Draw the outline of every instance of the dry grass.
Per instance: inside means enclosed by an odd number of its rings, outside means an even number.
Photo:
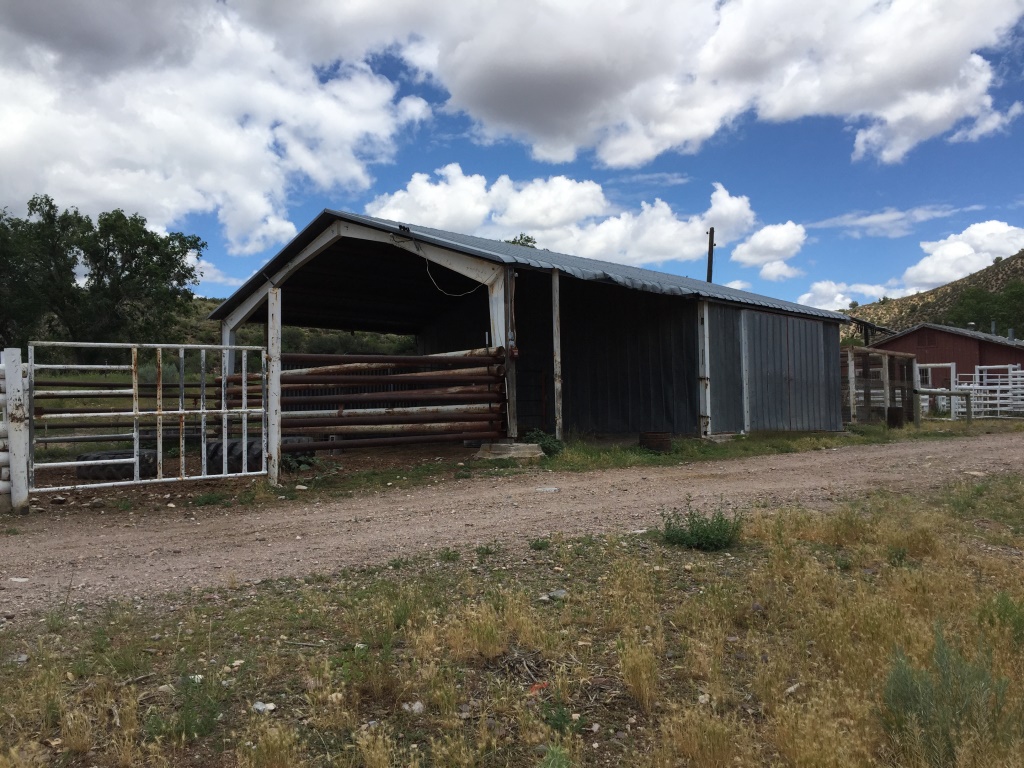
[[[633,699],[645,714],[650,714],[653,710],[658,688],[658,666],[654,651],[650,645],[644,645],[635,635],[629,635],[620,639],[618,651],[620,671],[626,688]]]
[[[48,765],[86,766],[237,765],[249,768],[344,766],[715,766],[1022,765],[1024,698],[1024,516],[1021,477],[995,477],[953,486],[927,500],[876,494],[827,511],[784,509],[747,511],[740,548],[719,554],[682,550],[645,536],[554,539],[548,548],[495,553],[479,564],[421,558],[396,571],[344,573],[227,589],[216,595],[178,597],[179,607],[124,605],[72,610],[57,632],[40,619],[0,633],[0,768]],[[252,711],[256,700],[277,705],[271,714]],[[21,653],[28,663],[8,662]]]

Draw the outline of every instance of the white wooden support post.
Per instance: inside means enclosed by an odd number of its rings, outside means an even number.
[[[231,327],[226,320],[221,322],[221,344],[224,346],[235,346],[237,337],[236,328]],[[226,367],[230,374],[234,374],[236,359],[234,350],[226,350],[222,353],[226,356]]]
[[[957,389],[958,384],[957,377],[956,363],[954,362],[949,364],[950,378],[950,382],[948,387],[951,391]],[[950,417],[952,421],[957,419],[957,412],[955,398],[951,395],[948,399]]]
[[[511,356],[511,347],[514,340],[509,332],[511,311],[510,284],[512,280],[512,269],[505,269],[497,274],[488,285],[491,343],[496,346],[503,346],[506,350],[506,373],[505,377],[507,408],[507,433],[509,438],[515,439],[518,435],[516,396],[516,370],[515,361]]]
[[[880,354],[883,403],[883,421],[888,424],[888,410],[891,405],[891,390],[889,370],[890,357],[884,354]]]
[[[857,388],[856,365],[856,354],[851,350],[847,350],[847,365],[848,393],[851,417],[849,422],[855,425],[858,421],[857,414]]]
[[[923,396],[917,393],[921,386],[920,370],[915,358],[912,362],[913,410],[913,415],[915,427],[920,428],[922,423],[922,407],[921,398]]]
[[[555,424],[555,437],[559,440],[564,440],[562,393],[562,361],[560,323],[560,292],[559,273],[556,268],[552,273],[552,303],[553,359],[554,408]]]
[[[6,407],[5,384],[6,371],[4,363],[4,351],[0,349],[0,514],[8,513],[12,510],[11,495],[9,436],[6,416]]]
[[[267,410],[267,469],[269,482],[274,486],[279,483],[281,439],[281,379],[282,369],[281,356],[282,322],[281,292],[279,288],[271,287],[267,296],[268,303],[267,350],[269,368],[268,397],[265,406]]]
[[[711,392],[709,347],[710,347],[708,302],[700,301],[697,306],[698,322],[698,365],[699,387],[699,427],[701,436],[708,436],[712,434],[711,410]]]
[[[11,500],[12,510],[17,513],[23,513],[28,510],[29,496],[29,485],[28,470],[30,446],[28,416],[22,372],[21,350],[17,348],[7,348],[4,352],[8,437],[11,484]]]

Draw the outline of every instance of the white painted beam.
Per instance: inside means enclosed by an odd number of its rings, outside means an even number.
[[[699,301],[697,306],[698,320],[698,360],[699,392],[699,428],[701,436],[708,436],[712,434],[711,405],[711,396],[710,363],[709,304],[705,301]]]
[[[235,330],[250,317],[265,301],[271,286],[279,285],[304,264],[318,255],[341,238],[340,222],[336,222],[326,229],[311,243],[276,272],[272,274],[266,282],[250,295],[222,321],[231,329]]]
[[[268,380],[267,425],[267,448],[266,453],[268,480],[273,486],[279,483],[281,439],[281,383],[282,365],[281,356],[282,324],[282,297],[280,288],[271,288],[267,293],[268,303],[267,348],[269,374]]]

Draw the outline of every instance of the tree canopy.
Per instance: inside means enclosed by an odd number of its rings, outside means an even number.
[[[167,340],[187,313],[192,299],[191,287],[198,282],[196,264],[207,244],[198,237],[177,232],[161,235],[149,229],[145,218],[138,214],[127,215],[121,209],[99,214],[95,223],[75,208],[60,211],[50,196],[38,195],[29,200],[27,218],[21,219],[0,210],[0,346],[23,346],[32,338],[96,342],[155,342]]]
[[[1005,336],[1012,327],[1019,338],[1024,332],[1024,280],[1011,280],[999,292],[993,292],[980,287],[974,287],[964,290],[948,313],[948,321],[954,325],[965,327],[971,322],[976,323],[979,331],[988,332],[991,328],[991,323],[995,321],[997,334]]]
[[[536,239],[532,236],[523,232],[513,238],[503,241],[508,243],[532,248],[536,248]]]

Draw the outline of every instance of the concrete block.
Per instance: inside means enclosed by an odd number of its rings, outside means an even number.
[[[479,459],[524,459],[528,460],[541,458],[545,455],[538,444],[514,443],[484,443],[475,457]]]

